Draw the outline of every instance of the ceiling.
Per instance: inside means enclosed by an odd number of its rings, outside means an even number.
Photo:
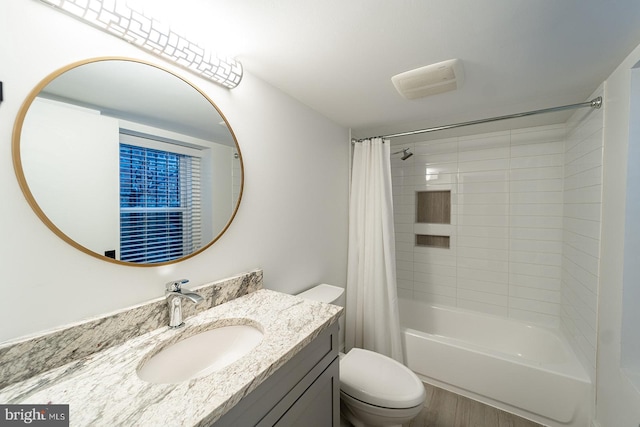
[[[377,135],[509,114],[585,101],[591,94],[640,41],[640,0],[391,0],[182,0],[178,10],[156,10],[152,14],[166,20],[178,32],[216,50],[230,53],[243,63],[246,71],[264,80],[334,121],[353,130],[355,136]],[[462,59],[465,78],[463,87],[456,91],[415,100],[406,100],[397,93],[390,79],[395,74],[453,58]],[[540,124],[565,121],[570,113],[549,114]]]
[[[105,115],[163,129],[181,134],[230,146],[235,146],[235,141],[225,121],[207,98],[184,81],[174,75],[152,66],[138,62],[114,59],[91,62],[72,68],[57,76],[42,89],[39,96],[97,110]]]

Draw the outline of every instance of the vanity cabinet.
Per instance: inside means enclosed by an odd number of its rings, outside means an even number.
[[[243,399],[221,418],[210,426],[215,427],[238,426],[277,426],[284,427],[288,426],[327,427],[340,425],[339,416],[340,394],[338,346],[338,323],[336,322],[317,337],[288,362],[274,373],[257,388]]]

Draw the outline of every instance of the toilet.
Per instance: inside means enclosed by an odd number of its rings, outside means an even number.
[[[340,353],[340,380],[341,416],[356,427],[376,426],[383,427],[400,426],[414,418],[419,414],[423,407],[426,394],[423,384],[412,371],[400,363],[384,355],[363,349],[353,348],[346,354]],[[344,306],[344,289],[326,284],[321,284],[297,295],[306,299]],[[343,327],[343,315],[339,320],[341,330]]]

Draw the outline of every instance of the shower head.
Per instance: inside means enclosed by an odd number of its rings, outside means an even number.
[[[392,155],[403,153],[403,155],[401,158],[403,161],[407,159],[413,155],[413,153],[409,151],[409,148],[406,148],[399,151],[392,153]]]

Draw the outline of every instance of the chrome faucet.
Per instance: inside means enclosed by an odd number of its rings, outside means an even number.
[[[182,318],[182,299],[186,299],[196,304],[204,301],[204,298],[198,294],[193,292],[188,289],[182,287],[182,285],[188,283],[189,279],[182,279],[180,280],[172,281],[166,284],[166,300],[168,305],[170,318],[169,323],[169,328],[179,328],[185,325]]]

